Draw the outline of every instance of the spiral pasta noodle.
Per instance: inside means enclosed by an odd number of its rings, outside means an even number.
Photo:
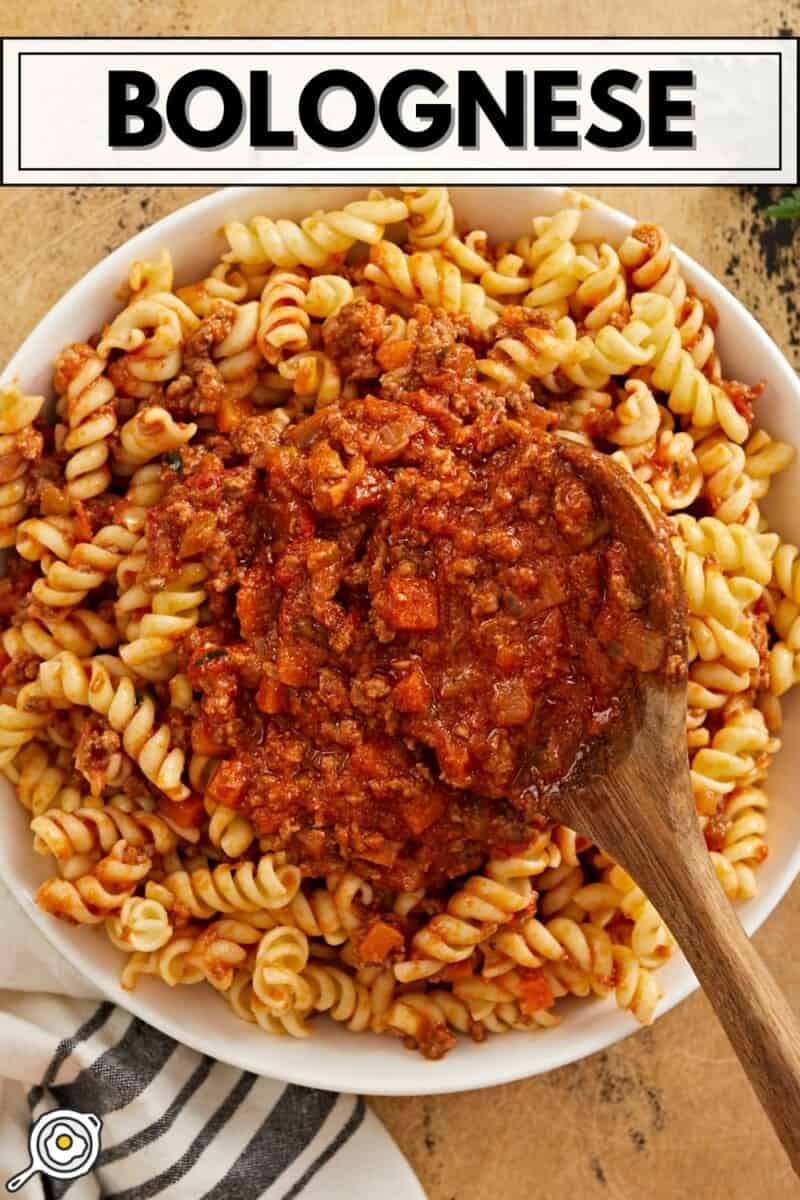
[[[174,931],[171,937],[162,947],[148,952],[138,950],[131,953],[121,973],[121,984],[127,990],[134,990],[140,977],[144,975],[158,975],[169,987],[200,983],[204,978],[203,968],[189,961],[189,957],[194,949],[200,929],[192,930],[188,927],[184,927],[179,931]]]
[[[436,248],[447,242],[453,235],[455,224],[453,208],[447,189],[443,187],[402,188],[405,202],[408,208],[409,230],[409,241],[413,246],[422,250],[428,250]]]
[[[605,243],[597,247],[590,243],[578,247],[581,259],[595,267],[578,285],[571,297],[570,304],[573,315],[580,319],[587,330],[600,329],[616,318],[625,314],[627,306],[627,291],[619,257],[613,247]]]
[[[114,465],[118,472],[131,474],[157,456],[172,452],[189,442],[197,431],[195,423],[177,423],[170,413],[160,406],[155,405],[140,410],[120,428],[119,449],[115,454]]]
[[[99,649],[108,650],[114,648],[119,640],[115,625],[92,610],[78,608],[59,618],[54,617],[25,620],[18,626],[12,626],[3,635],[3,644],[6,652],[12,659],[24,654],[32,655],[43,660],[55,657],[61,650],[68,650],[81,657],[88,657]]]
[[[30,457],[36,454],[40,447],[36,442],[27,444],[21,435],[30,430],[44,403],[44,398],[39,396],[24,396],[16,387],[0,387],[0,549],[6,549],[15,545],[18,527],[28,511],[27,494],[28,486],[27,481]]]
[[[296,352],[308,346],[308,332],[311,320],[305,308],[308,281],[305,276],[278,269],[271,274],[267,281],[260,301],[257,337],[258,346],[267,362],[277,363],[283,351]]]
[[[294,1011],[304,1011],[312,1008],[312,993],[304,974],[309,955],[309,944],[305,934],[293,927],[279,925],[263,934],[256,949],[253,973],[253,991],[258,1000],[275,1016]]]
[[[560,369],[566,373],[588,358],[592,351],[587,339],[578,338],[576,326],[570,318],[564,316],[554,323],[546,320],[540,324],[532,324],[524,327],[519,336],[505,336],[498,339],[487,357],[478,360],[477,366],[480,373],[500,384],[512,387],[533,379],[544,380]]]
[[[323,407],[336,401],[342,393],[342,382],[339,370],[333,360],[322,351],[310,350],[300,352],[283,359],[278,365],[279,375],[290,384],[295,395],[304,400],[313,398],[314,408]]]
[[[248,225],[233,221],[224,226],[230,248],[227,261],[239,262],[251,266],[271,263],[282,268],[292,268],[299,265],[319,269],[329,264],[332,259],[345,253],[357,242],[374,245],[381,241],[386,225],[405,220],[408,216],[408,208],[403,201],[376,193],[367,200],[353,201],[337,211],[316,214],[299,222],[254,216]]]
[[[161,856],[171,853],[175,849],[178,840],[175,834],[157,813],[141,810],[125,811],[110,804],[95,808],[78,808],[69,812],[54,808],[34,817],[30,824],[34,837],[34,849],[41,853],[51,853],[56,859],[64,860],[76,854],[88,854],[98,849],[107,854],[122,837],[129,846],[149,849]]]
[[[170,940],[173,931],[166,910],[158,902],[141,897],[129,896],[123,902],[118,913],[106,919],[105,925],[109,938],[118,948],[128,952],[150,954],[159,950]]]
[[[109,379],[120,394],[143,400],[155,395],[159,386],[178,377],[183,363],[183,344],[185,332],[195,332],[200,321],[189,307],[171,293],[155,293],[142,298],[134,298],[103,332],[97,351],[102,358],[107,358],[115,351],[123,351],[122,356],[114,360],[107,369]]]
[[[159,677],[164,656],[170,655],[181,638],[198,623],[199,609],[208,597],[202,586],[209,572],[200,562],[187,565],[168,579],[162,590],[153,597],[148,611],[136,623],[135,631],[129,626],[127,635],[136,634],[130,641],[119,648],[119,655],[123,662],[140,676],[151,679]]]
[[[93,866],[91,872],[71,881],[61,878],[53,878],[42,884],[36,893],[36,901],[44,910],[76,924],[98,924],[110,914],[121,908],[125,900],[132,896],[134,888],[150,871],[150,858],[145,852],[128,846],[121,838],[106,856]]]
[[[67,651],[57,657],[42,664],[40,668],[40,685],[47,698],[57,704],[65,703],[89,708],[107,719],[112,730],[119,734],[126,753],[136,761],[146,779],[174,799],[179,800],[188,796],[188,789],[182,779],[185,755],[181,749],[171,746],[170,730],[166,724],[156,726],[156,707],[151,696],[145,694],[139,699],[134,685],[127,673],[113,679],[108,667],[95,658],[91,659],[88,676],[81,662]]]
[[[213,349],[212,353],[221,379],[231,395],[234,384],[246,396],[254,389],[263,362],[258,341],[259,313],[260,305],[255,301],[239,305],[228,298],[216,301],[212,312],[221,308],[231,317],[230,327]]]
[[[111,481],[111,474],[108,465],[110,440],[117,429],[115,388],[105,373],[106,363],[103,357],[88,346],[77,344],[62,352],[56,363],[55,388],[61,395],[59,410],[67,425],[62,448],[70,454],[65,470],[68,494],[76,500],[87,500],[106,491]]]
[[[231,858],[240,858],[250,847],[255,839],[255,833],[249,820],[240,813],[224,805],[217,804],[206,796],[205,807],[209,817],[208,828],[208,835],[213,845],[218,846],[225,855]],[[193,759],[189,767],[189,778],[193,786],[197,786],[197,780],[193,778]]]
[[[680,318],[687,296],[688,290],[682,275],[668,235],[660,226],[643,223],[634,227],[619,247],[619,259],[629,273],[632,286],[637,291],[652,292],[669,300],[676,318]]]
[[[651,292],[636,294],[631,301],[632,322],[642,321],[649,329],[642,345],[654,349],[651,366],[651,384],[668,395],[667,403],[673,412],[688,419],[695,426],[707,430],[718,424],[732,443],[738,444],[746,440],[749,433],[749,423],[719,385],[710,382],[696,366],[690,353],[683,348],[675,319],[675,312],[667,297]]]
[[[415,957],[395,965],[394,974],[400,982],[407,983],[434,975],[446,964],[457,963],[470,957],[475,946],[492,934],[497,926],[510,920],[529,905],[530,889],[514,885],[518,879],[526,881],[548,869],[550,858],[541,852],[546,848],[536,843],[532,854],[519,860],[511,875],[500,860],[491,860],[484,875],[476,875],[469,878],[464,886],[450,898],[444,912],[436,915],[413,937],[412,946]]]
[[[65,812],[72,812],[91,803],[91,798],[72,782],[70,769],[70,755],[63,761],[61,754],[53,748],[46,748],[38,742],[32,742],[26,746],[18,756],[13,767],[18,797],[23,806],[36,817],[53,809]]]
[[[671,954],[674,944],[672,936],[652,904],[620,866],[614,866],[608,873],[608,882],[621,894],[620,909],[633,924],[630,937],[631,948],[638,961],[646,968],[656,967]]]
[[[197,919],[207,919],[215,913],[245,912],[278,909],[290,902],[299,888],[300,874],[296,867],[282,863],[272,855],[264,854],[257,863],[245,862],[240,864],[222,863],[212,869],[199,867],[191,871],[180,871],[168,874],[158,886],[157,899],[169,894],[169,903]]]
[[[580,224],[581,214],[579,210],[566,208],[549,217],[534,217],[533,222],[534,234],[520,239],[515,246],[516,251],[532,271],[531,285],[524,301],[526,307],[548,309],[555,315],[566,316],[566,301],[576,290],[582,278],[593,271],[593,263],[579,255],[573,240]]]
[[[381,241],[371,248],[369,262],[364,269],[364,278],[376,286],[380,296],[397,305],[421,300],[433,307],[440,307],[447,313],[468,315],[480,328],[487,328],[496,322],[496,313],[489,307],[485,290],[480,284],[464,281],[460,271],[455,264],[430,252],[415,252],[408,255],[391,242]]]
[[[372,888],[352,872],[344,872],[338,880],[330,879],[324,887],[315,887],[306,892],[299,890],[285,907],[281,907],[275,915],[285,924],[294,926],[310,937],[321,939],[325,944],[335,946],[344,944],[352,932],[360,926],[358,900],[368,905],[372,898]]]

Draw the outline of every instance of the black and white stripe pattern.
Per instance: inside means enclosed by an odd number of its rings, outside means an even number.
[[[54,1200],[225,1200],[346,1200],[366,1192],[387,1192],[396,1200],[420,1200],[422,1193],[407,1164],[361,1098],[284,1084],[235,1069],[195,1053],[113,1005],[39,996],[34,1005],[47,1007],[49,1034],[57,1025],[68,1032],[52,1041],[53,1053],[27,1091],[28,1122],[56,1106],[96,1113],[104,1122],[101,1154],[89,1176],[71,1182],[35,1177],[22,1194]],[[8,1172],[24,1167],[23,1143],[16,1158]],[[2,1045],[4,1015],[0,1015],[0,1054]],[[61,1007],[61,1020],[50,1006]],[[18,1113],[16,1127],[25,1125]]]

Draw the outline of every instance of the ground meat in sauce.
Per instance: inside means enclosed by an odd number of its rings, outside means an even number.
[[[75,767],[89,783],[92,796],[100,795],[110,775],[113,759],[118,758],[121,748],[121,740],[118,734],[107,726],[101,717],[95,714],[90,714],[83,720],[74,753]]]
[[[625,546],[611,534],[597,498],[568,463],[562,443],[546,432],[553,419],[524,387],[502,396],[478,380],[470,324],[419,309],[415,334],[369,394],[323,409],[280,434],[266,416],[249,418],[227,445],[232,453],[183,454],[165,499],[148,514],[148,570],[151,580],[164,578],[188,558],[201,559],[211,569],[212,623],[195,628],[183,642],[182,664],[201,699],[191,736],[195,751],[221,757],[209,790],[212,799],[248,813],[260,834],[292,852],[308,874],[320,875],[346,862],[388,887],[406,889],[443,881],[479,866],[489,846],[519,843],[544,816],[548,793],[568,773],[583,744],[613,725],[633,666],[651,670],[661,660],[642,610],[644,600]],[[381,355],[378,306],[357,301],[326,326],[326,344],[351,374],[368,369],[367,356]]]
[[[188,338],[184,349],[182,373],[165,388],[162,403],[176,418],[185,420],[211,413],[216,413],[226,393],[226,384],[213,357],[213,350],[221,344],[231,331],[235,318],[235,310],[232,306],[220,304],[204,318],[195,332]]]
[[[342,308],[326,321],[323,330],[323,339],[326,352],[336,360],[343,377],[358,380],[376,379],[380,374],[381,368],[376,355],[386,336],[387,313],[383,306],[363,300],[357,300]]]

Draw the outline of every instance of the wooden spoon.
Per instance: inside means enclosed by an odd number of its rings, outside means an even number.
[[[612,523],[647,574],[651,597],[650,618],[668,636],[667,670],[640,676],[641,687],[627,743],[603,759],[583,765],[577,787],[555,801],[552,811],[558,820],[585,835],[620,863],[647,895],[678,941],[714,1009],[795,1170],[800,1176],[800,1026],[782,993],[744,931],[717,878],[699,828],[689,772],[686,745],[685,599],[679,565],[671,550],[666,522],[650,505],[639,486],[605,456],[575,444],[568,455],[603,504]]]

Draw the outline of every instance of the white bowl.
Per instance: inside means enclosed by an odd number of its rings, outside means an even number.
[[[406,1050],[396,1038],[352,1034],[327,1021],[318,1021],[310,1039],[273,1038],[232,1016],[223,1001],[205,986],[170,989],[159,980],[143,978],[133,994],[122,989],[117,981],[122,959],[100,930],[73,928],[48,916],[32,903],[35,890],[48,873],[47,861],[33,852],[27,817],[3,778],[6,816],[0,846],[0,873],[27,912],[51,942],[54,954],[63,955],[105,994],[151,1024],[197,1050],[242,1068],[300,1084],[371,1094],[426,1094],[473,1089],[534,1075],[576,1061],[629,1035],[638,1028],[630,1014],[617,1011],[612,1001],[574,1002],[560,1027],[540,1033],[493,1036],[482,1045],[463,1040],[443,1061],[432,1063]],[[27,339],[4,373],[28,390],[50,392],[52,359],[64,344],[94,333],[115,311],[114,296],[131,262],[170,248],[180,283],[200,276],[226,249],[219,229],[229,218],[247,219],[256,213],[299,218],[318,207],[334,207],[364,194],[363,188],[228,188],[193,202],[135,237],[103,261],[64,296]],[[726,374],[752,383],[765,376],[769,386],[757,406],[757,418],[771,433],[800,447],[800,384],[781,352],[739,302],[712,276],[684,255],[679,256],[687,278],[719,312],[718,340]],[[772,911],[800,870],[800,809],[793,803],[789,781],[800,772],[800,702],[794,695],[786,700],[784,746],[770,775],[770,856],[758,875],[760,895],[739,910],[746,929],[752,933]],[[562,188],[472,188],[452,188],[460,228],[486,228],[495,239],[509,238],[528,229],[531,215],[551,213],[564,203]],[[765,508],[774,526],[787,539],[800,543],[800,462],[795,461],[774,486]],[[658,974],[667,994],[658,1011],[665,1013],[698,986],[684,958],[677,954]],[[582,232],[619,243],[633,223],[628,216],[598,204],[586,212]]]

